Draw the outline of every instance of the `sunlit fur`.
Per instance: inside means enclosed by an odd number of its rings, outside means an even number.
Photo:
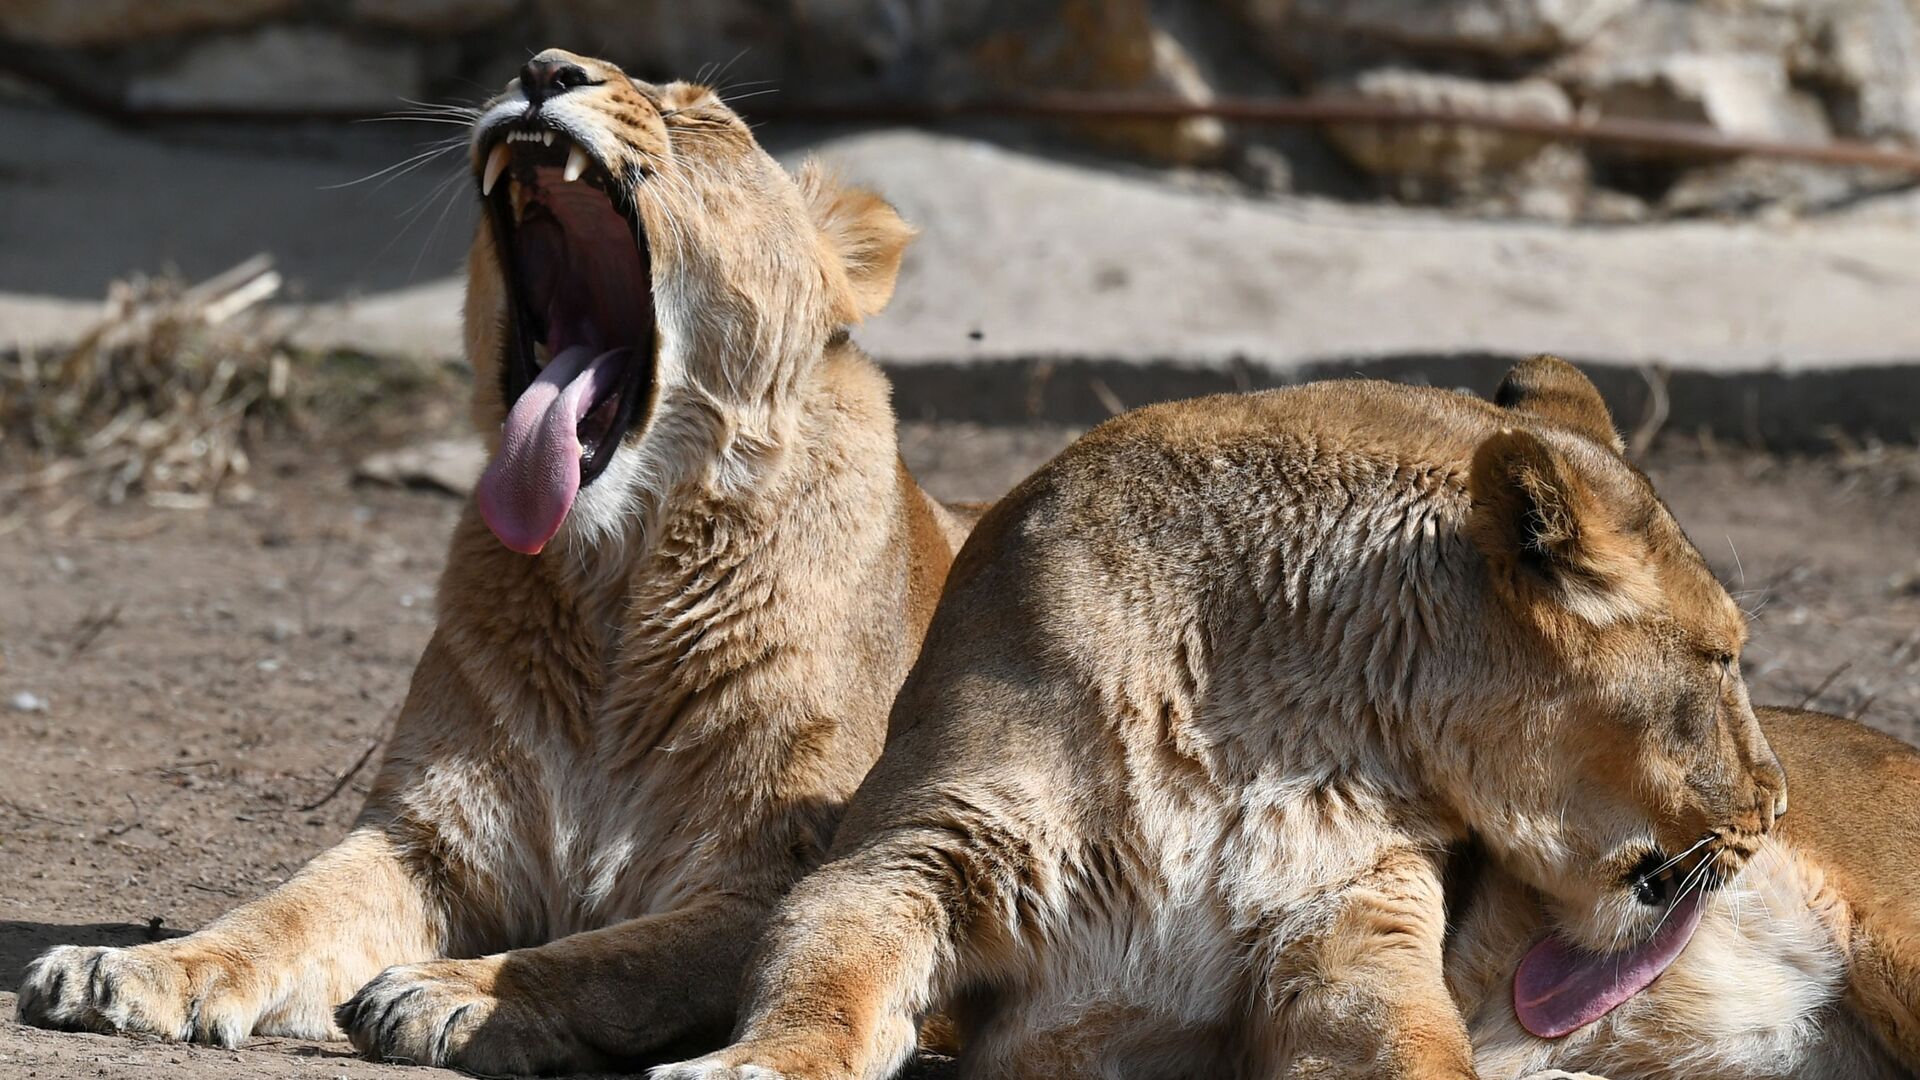
[[[44,1025],[139,1032],[232,1045],[246,1035],[349,1036],[369,1055],[495,1074],[590,1068],[641,1058],[675,1040],[719,1040],[731,1023],[745,954],[768,908],[823,852],[845,801],[880,749],[887,708],[911,661],[964,525],[918,489],[899,460],[886,382],[843,329],[886,304],[910,230],[883,201],[809,168],[792,177],[757,146],[746,126],[705,87],[635,83],[610,65],[553,51],[537,60],[578,63],[592,79],[541,106],[629,192],[650,246],[659,340],[659,404],[579,497],[561,537],[536,558],[507,551],[470,506],[456,528],[439,594],[439,617],[355,833],[275,891],[187,938],[122,950],[58,949],[37,962],[20,989],[21,1017]],[[493,441],[506,412],[500,370],[509,315],[490,223],[483,220],[469,257],[465,344],[475,372],[474,422]],[[475,189],[489,130],[528,109],[517,83],[484,109],[475,132]]]
[[[1741,618],[1645,481],[1620,456],[1600,397],[1568,364],[1541,358],[1510,378],[1554,392],[1502,393],[1503,406],[1444,391],[1353,381],[1150,407],[1102,425],[990,510],[960,554],[923,650],[894,707],[888,747],[851,804],[828,864],[797,886],[768,928],[736,1045],[655,1075],[672,1080],[882,1078],[904,1058],[928,1009],[953,1010],[965,1040],[964,1069],[973,1076],[1474,1076],[1466,1027],[1442,979],[1445,850],[1477,834],[1516,875],[1575,911],[1630,892],[1622,857],[1681,848],[1712,827],[1731,838],[1715,858],[1731,870],[1772,823],[1784,786],[1739,682],[1715,658],[1738,651]],[[1573,414],[1532,406],[1571,398]]]
[[[1555,926],[1533,891],[1489,863],[1459,887],[1456,927],[1447,944],[1446,976],[1470,1024],[1478,1069],[1487,1080],[1507,1080],[1549,1068],[1577,1069],[1619,1080],[1890,1080],[1920,1073],[1920,864],[1909,841],[1920,829],[1920,751],[1840,718],[1783,709],[1760,709],[1763,727],[1792,779],[1794,806],[1730,885],[1710,895],[1700,926],[1678,960],[1647,989],[1600,1020],[1558,1040],[1539,1039],[1520,1028],[1511,1005],[1513,974],[1524,952]]]

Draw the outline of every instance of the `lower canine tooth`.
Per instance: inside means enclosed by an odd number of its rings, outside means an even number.
[[[510,161],[510,152],[505,144],[496,144],[490,153],[485,166],[482,185],[483,197],[489,196],[502,172]]]
[[[563,173],[565,181],[572,182],[578,180],[583,173],[588,164],[588,157],[584,150],[576,144],[570,148]]]

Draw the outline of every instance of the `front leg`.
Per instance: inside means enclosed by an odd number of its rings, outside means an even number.
[[[746,957],[765,914],[764,906],[735,896],[716,896],[678,909],[567,937],[548,944],[469,960],[440,960],[389,968],[338,1009],[338,1022],[361,1052],[378,1060],[451,1067],[486,1075],[598,1070],[620,1066],[689,1038],[723,1039],[733,1021]]]
[[[1466,1026],[1445,985],[1442,970],[1445,911],[1439,867],[1429,855],[1414,849],[1390,850],[1338,898],[1336,912],[1320,933],[1274,944],[1266,996],[1281,1074],[1291,1078],[1418,1078],[1422,1080],[1473,1080],[1476,1076]]]
[[[60,946],[30,964],[19,987],[17,1010],[21,1022],[52,1028],[147,1034],[232,1047],[251,1034],[320,1039],[338,1037],[331,1020],[332,1008],[383,967],[437,954],[441,930],[420,886],[379,828],[367,825],[316,858],[283,886],[186,937],[125,948]]]

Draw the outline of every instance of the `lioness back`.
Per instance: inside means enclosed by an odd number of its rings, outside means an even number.
[[[888,747],[851,802],[828,863],[788,895],[751,970],[746,1019],[734,1047],[661,1073],[672,1080],[884,1077],[904,1058],[927,1011],[951,1008],[965,1035],[964,1069],[979,1076],[1474,1076],[1468,1033],[1443,979],[1444,851],[1470,834],[1499,835],[1504,863],[1591,916],[1590,934],[1654,936],[1663,908],[1634,895],[1631,868],[1680,851],[1729,876],[1752,854],[1785,800],[1780,772],[1751,715],[1736,665],[1745,623],[1640,474],[1628,465],[1593,386],[1566,364],[1544,358],[1517,367],[1495,404],[1432,389],[1349,381],[1156,406],[1107,422],[1043,467],[985,515],[962,551],[891,717]]]

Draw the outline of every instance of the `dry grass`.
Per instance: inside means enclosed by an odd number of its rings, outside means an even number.
[[[291,420],[290,371],[284,324],[276,330],[257,306],[277,292],[281,281],[265,257],[258,257],[193,287],[171,277],[137,277],[112,286],[103,318],[72,347],[54,354],[17,353],[0,357],[0,491],[14,499],[49,495],[67,507],[139,498],[159,506],[194,506],[248,496],[249,446]]]
[[[1920,488],[1920,445],[1898,445],[1871,438],[1861,441],[1836,432],[1833,437],[1835,449],[1834,463],[1844,485],[1863,489],[1878,497],[1891,497]]]

